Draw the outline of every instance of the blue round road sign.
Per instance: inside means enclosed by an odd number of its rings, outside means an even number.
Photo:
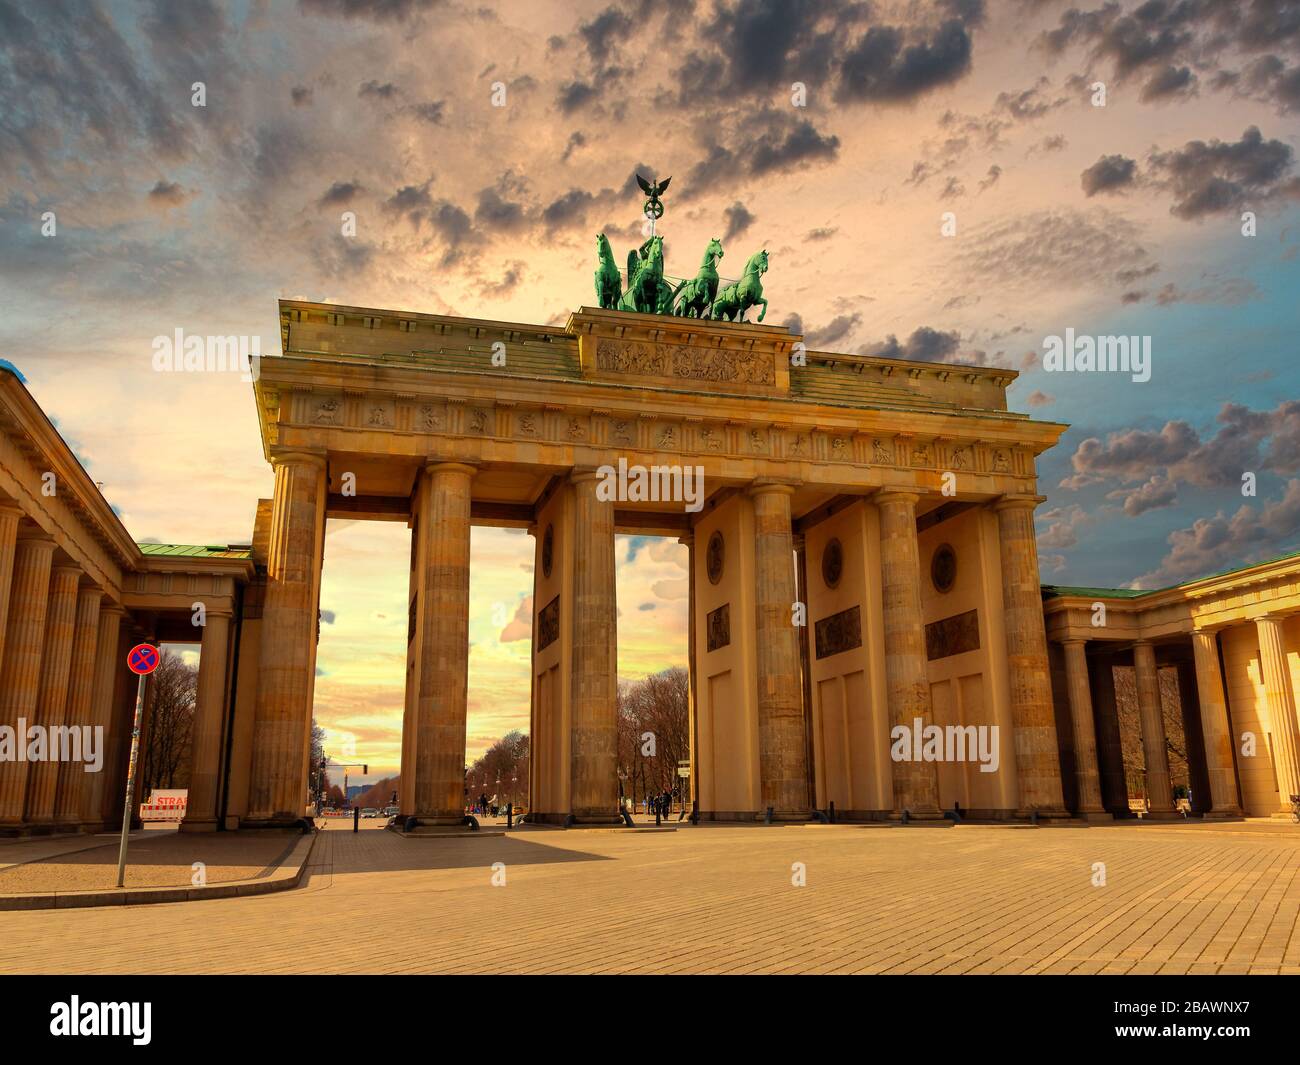
[[[128,655],[127,664],[131,671],[138,675],[147,675],[155,671],[160,662],[160,655],[157,648],[148,644],[140,644],[132,648]]]

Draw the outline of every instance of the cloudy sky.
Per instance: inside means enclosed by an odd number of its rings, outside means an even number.
[[[1040,546],[1046,583],[1159,586],[1300,549],[1300,166],[1300,4],[1283,0],[808,2],[680,0],[624,4],[421,0],[100,0],[0,1],[0,356],[15,363],[138,539],[193,543],[247,542],[256,498],[270,493],[249,384],[235,375],[153,373],[151,339],[171,333],[256,335],[267,353],[277,351],[277,296],[546,324],[591,301],[593,233],[608,233],[621,260],[641,232],[634,172],[673,177],[664,222],[669,273],[692,274],[710,237],[723,239],[728,267],[767,247],[769,321],[802,330],[815,347],[1014,367],[1013,407],[1073,426],[1041,464]],[[333,522],[329,530],[316,713],[332,737],[381,767],[397,763],[409,535],[402,526]],[[532,539],[517,532],[474,530],[470,754],[527,718]],[[632,677],[685,661],[684,549],[664,540],[620,542],[620,674]],[[1047,372],[1044,338],[1075,334],[1151,337],[1152,376]],[[356,236],[342,235],[343,213],[356,215]]]

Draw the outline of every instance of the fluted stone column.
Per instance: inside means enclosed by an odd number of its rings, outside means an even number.
[[[5,638],[11,593],[18,529],[24,512],[16,504],[6,501],[0,503],[0,662],[3,662]]]
[[[1233,742],[1227,710],[1226,696],[1223,687],[1217,638],[1213,631],[1198,628],[1192,632],[1192,641],[1202,734],[1211,795],[1211,808],[1205,817],[1242,817],[1234,771]]]
[[[792,622],[792,607],[796,597],[790,501],[794,488],[784,484],[756,484],[749,491],[753,501],[755,528],[755,571],[757,700],[760,767],[760,799],[763,809],[771,807],[777,819],[804,819],[810,814],[806,747],[798,637]]]
[[[699,800],[700,791],[699,782],[700,768],[699,745],[699,708],[697,691],[698,667],[696,636],[695,539],[693,531],[679,538],[679,542],[687,548],[688,602],[688,671],[690,755],[691,759],[690,800],[693,803]]]
[[[615,822],[618,818],[617,740],[617,622],[614,517],[613,501],[597,498],[598,474],[594,471],[577,471],[571,477],[574,503],[571,686],[570,812],[579,823]]]
[[[1152,644],[1146,641],[1138,641],[1133,648],[1135,675],[1142,741],[1146,766],[1147,795],[1150,815],[1154,817],[1168,817],[1174,814],[1171,780],[1168,764],[1166,734],[1164,726],[1158,672]]]
[[[73,640],[76,628],[78,589],[82,571],[75,564],[57,564],[52,569],[40,685],[34,723],[45,729],[47,743],[52,737],[51,730],[61,727],[65,718]],[[47,747],[46,759],[32,763],[29,769],[25,819],[30,826],[47,829],[53,826],[55,800],[60,764],[54,759],[57,752]]]
[[[1267,699],[1275,772],[1279,790],[1280,810],[1290,811],[1290,796],[1300,794],[1300,726],[1297,721],[1296,702],[1283,637],[1283,618],[1271,614],[1255,619],[1260,650],[1261,673]]]
[[[1047,651],[1033,515],[1039,496],[1007,496],[999,500],[994,507],[998,517],[1005,633],[1021,814],[1065,815]]]
[[[33,723],[39,691],[42,653],[44,647],[51,567],[55,546],[53,539],[41,532],[20,533],[16,546],[3,663],[0,667],[0,723],[15,728]],[[0,828],[16,828],[23,822],[29,763],[24,761],[0,761]]]
[[[59,766],[54,815],[57,825],[62,829],[73,829],[80,823],[81,799],[87,773],[89,751],[84,745],[86,741],[85,726],[93,725],[91,708],[101,604],[103,591],[94,585],[84,585],[78,592],[75,623],[68,676],[68,686],[63,723],[81,734],[81,762],[65,761]],[[88,743],[97,743],[92,734]]]
[[[1096,737],[1088,668],[1086,658],[1086,640],[1071,639],[1063,642],[1067,679],[1067,691],[1073,732],[1078,790],[1078,815],[1090,820],[1111,820],[1111,815],[1106,813],[1102,804],[1096,746]]]
[[[468,681],[468,631],[472,466],[456,463],[439,463],[425,468],[419,490],[417,530],[420,539],[417,609],[419,613],[415,712],[414,815],[423,824],[463,824],[464,814],[465,753]]]
[[[103,826],[104,788],[111,773],[110,754],[113,748],[110,735],[119,670],[126,670],[125,661],[118,655],[121,624],[126,612],[119,604],[108,602],[100,605],[93,669],[92,691],[89,708],[89,722],[96,731],[96,741],[103,761],[99,771],[83,775],[79,782],[79,818],[83,831],[97,831]]]
[[[891,730],[900,726],[912,731],[918,718],[923,728],[934,723],[928,673],[920,583],[919,554],[916,529],[917,493],[887,488],[875,496],[880,518],[880,553],[886,681]],[[920,760],[892,762],[894,800],[896,809],[918,818],[939,818],[937,764]]]
[[[240,824],[251,827],[294,824],[304,816],[305,770],[312,703],[320,567],[322,554],[326,484],[324,457],[307,453],[287,453],[275,456],[275,483],[268,553],[268,578],[264,604],[258,692],[253,732],[248,814]]]
[[[217,805],[225,706],[229,635],[232,611],[207,608],[202,634],[192,741],[192,762],[185,817],[181,826],[182,831],[215,831],[218,826]]]

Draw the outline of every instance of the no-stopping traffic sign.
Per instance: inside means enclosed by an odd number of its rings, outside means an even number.
[[[132,648],[128,654],[127,663],[130,670],[134,673],[141,676],[150,674],[156,670],[160,662],[160,656],[157,648],[148,644],[140,644]]]

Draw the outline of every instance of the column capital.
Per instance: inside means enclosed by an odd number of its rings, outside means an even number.
[[[290,449],[292,450],[273,451],[268,459],[273,467],[304,464],[316,465],[323,469],[327,463],[327,457],[324,452],[302,449]]]
[[[882,487],[871,498],[876,505],[897,502],[909,502],[913,504],[918,503],[925,493],[919,489],[903,487]]]
[[[108,600],[101,605],[101,614],[115,614],[123,617],[127,615],[126,609],[116,601]]]
[[[1046,500],[1045,496],[1022,494],[1007,494],[999,497],[993,501],[992,507],[995,512],[1017,508],[1026,508],[1032,510]]]
[[[22,507],[15,501],[7,499],[0,500],[0,517],[13,517],[22,518],[25,513]]]
[[[38,525],[33,524],[29,526],[20,526],[17,536],[19,542],[37,543],[49,545],[52,550],[55,544],[54,537]]]
[[[73,560],[55,562],[51,567],[51,574],[64,573],[71,573],[76,574],[79,578],[83,572],[82,568]]]
[[[746,492],[751,496],[756,496],[773,493],[779,493],[792,496],[795,490],[795,486],[787,482],[765,479],[757,479],[747,487]]]
[[[576,484],[599,479],[603,476],[596,467],[576,467],[570,472],[569,479],[570,482]]]
[[[461,472],[473,476],[477,471],[477,465],[457,460],[446,460],[435,458],[429,458],[423,468],[423,473],[430,474],[436,472]]]
[[[1266,623],[1270,623],[1279,625],[1284,624],[1290,615],[1277,612],[1270,612],[1256,617],[1252,619],[1257,625]]]
[[[1067,647],[1076,646],[1086,646],[1090,641],[1086,638],[1071,636],[1061,638],[1056,641],[1063,646]]]

